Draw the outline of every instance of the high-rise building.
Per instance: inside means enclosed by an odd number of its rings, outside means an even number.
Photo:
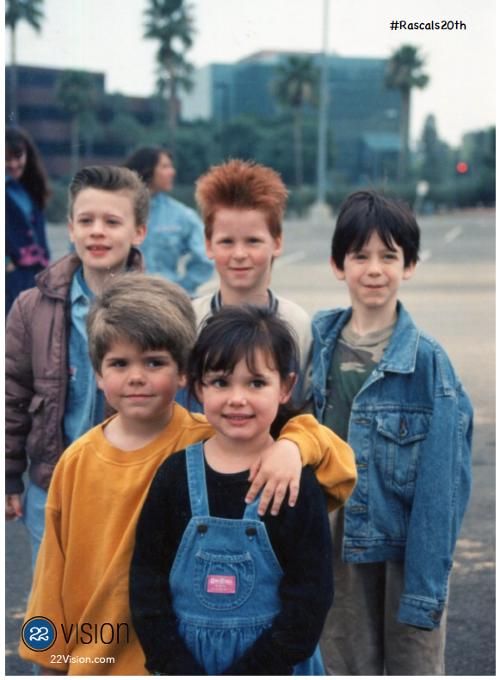
[[[391,173],[395,165],[399,147],[400,101],[399,93],[384,86],[386,59],[344,57],[328,55],[328,122],[329,136],[334,146],[335,167],[330,169],[337,175],[350,181],[375,180]],[[266,120],[280,114],[279,106],[272,92],[272,84],[276,76],[276,67],[294,53],[286,52],[266,51],[251,55],[233,64],[211,64],[195,71],[193,91],[181,95],[182,115],[184,120],[209,119],[224,122],[245,114]],[[321,54],[308,54],[319,67]],[[306,115],[317,116],[317,112],[310,108]]]
[[[58,82],[64,71],[60,69],[22,65],[17,65],[17,95],[18,123],[30,133],[43,157],[44,163],[50,176],[55,178],[67,176],[70,172],[71,142],[71,117],[64,109],[57,96]],[[90,129],[82,129],[81,134],[81,159],[83,164],[122,163],[129,149],[118,140],[111,140],[97,137],[93,139]],[[94,114],[101,124],[113,116],[113,96],[105,92],[105,75],[101,73],[84,72],[93,81],[95,100]],[[152,98],[130,97],[121,96],[122,108],[140,123],[147,125],[153,121],[155,104]],[[10,89],[11,67],[7,65],[5,74],[6,90],[6,124],[12,123],[10,100]]]

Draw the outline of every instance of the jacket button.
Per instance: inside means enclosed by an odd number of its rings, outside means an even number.
[[[256,535],[257,533],[257,529],[254,527],[248,527],[245,532],[247,536],[251,537]]]
[[[200,524],[197,526],[197,530],[199,534],[205,534],[208,530],[208,526],[205,524]]]

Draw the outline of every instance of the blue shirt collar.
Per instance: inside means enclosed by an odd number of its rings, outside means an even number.
[[[75,272],[73,278],[71,289],[71,303],[73,304],[81,298],[83,298],[88,301],[92,301],[95,296],[88,286],[84,278],[83,273],[83,267],[80,266]]]

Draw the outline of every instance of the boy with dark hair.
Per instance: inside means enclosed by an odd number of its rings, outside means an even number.
[[[34,565],[43,532],[46,494],[54,467],[65,447],[103,419],[105,407],[102,392],[98,390],[88,357],[85,319],[90,302],[110,277],[121,271],[142,269],[142,258],[137,248],[145,238],[149,199],[148,191],[136,173],[124,168],[109,166],[86,167],[75,174],[69,188],[68,229],[75,251],[58,260],[37,276],[37,286],[22,293],[16,300],[7,318],[6,337],[6,519],[23,518],[30,535],[32,546],[32,560]],[[30,481],[22,504],[23,483],[22,476],[29,462]]]
[[[214,262],[219,278],[219,289],[216,293],[192,300],[199,326],[203,319],[224,305],[238,305],[246,303],[269,307],[285,320],[296,334],[300,355],[300,375],[296,393],[301,394],[303,390],[303,380],[310,355],[311,339],[310,319],[306,311],[294,302],[274,294],[269,287],[273,260],[282,253],[282,222],[288,194],[286,187],[278,174],[271,168],[249,161],[234,159],[212,168],[197,181],[195,196],[204,221],[207,254]]]
[[[444,675],[445,618],[448,584],[454,548],[470,493],[471,465],[472,406],[445,352],[436,341],[418,329],[398,298],[400,284],[413,276],[418,258],[421,231],[408,207],[372,191],[358,191],[348,197],[341,207],[332,241],[331,264],[335,277],[348,285],[352,307],[318,312],[313,319],[313,400],[316,417],[349,442],[355,452],[359,481],[346,507],[332,515],[335,562],[335,600],[323,632],[322,647],[327,672],[337,675]]]
[[[131,623],[129,607],[129,568],[134,545],[136,523],[150,484],[159,466],[173,452],[211,436],[212,431],[203,415],[192,415],[174,401],[176,390],[184,384],[187,358],[196,334],[194,314],[187,294],[179,287],[161,278],[139,274],[125,274],[115,278],[96,299],[87,319],[89,348],[98,383],[116,414],[82,436],[67,449],[57,464],[48,494],[45,532],[37,565],[20,648],[21,656],[42,666],[47,674],[54,671],[74,675],[146,675],[143,653]],[[324,454],[315,471],[336,507],[349,495],[355,480],[354,460],[350,448],[326,428],[318,425],[312,416],[299,416],[288,423],[281,436],[298,442],[315,463]],[[42,649],[34,650],[29,638],[41,615],[50,621],[56,634]],[[295,463],[287,450],[295,444],[282,442],[274,445],[287,449],[281,465],[288,469]],[[317,446],[308,445],[313,434]]]

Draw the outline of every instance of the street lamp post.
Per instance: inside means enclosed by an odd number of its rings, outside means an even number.
[[[323,40],[320,79],[318,128],[317,161],[317,195],[316,202],[313,208],[314,213],[319,217],[325,217],[329,216],[330,212],[326,202],[327,147],[327,117],[328,95],[328,34],[329,12],[329,0],[323,0]]]

